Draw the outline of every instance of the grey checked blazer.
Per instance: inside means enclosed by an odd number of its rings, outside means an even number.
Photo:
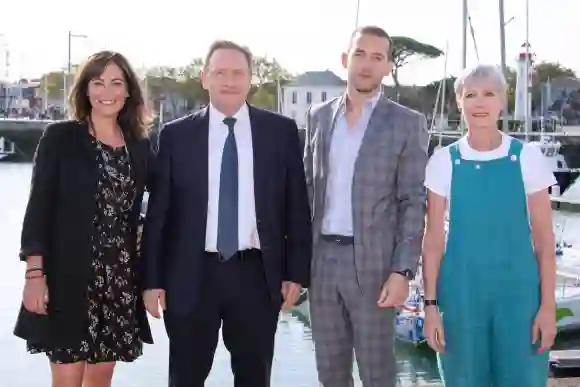
[[[428,140],[427,123],[424,115],[396,103],[382,95],[373,111],[356,161],[352,192],[353,224],[355,243],[355,261],[359,285],[362,291],[377,291],[392,271],[409,269],[415,272],[421,252],[426,206],[426,191],[424,187],[425,170],[428,159]],[[310,108],[307,115],[304,156],[305,169],[311,204],[314,240],[314,258],[312,264],[312,280],[314,281],[319,271],[320,259],[316,259],[326,196],[326,186],[329,169],[329,153],[333,127],[344,98],[340,97]]]

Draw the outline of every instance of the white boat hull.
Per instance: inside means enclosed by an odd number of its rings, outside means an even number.
[[[558,322],[558,328],[562,331],[580,330],[580,251],[574,248],[565,247],[561,249],[562,254],[557,256],[557,274],[559,283],[556,294],[557,306],[560,308],[569,308],[574,315],[569,317],[564,318]]]

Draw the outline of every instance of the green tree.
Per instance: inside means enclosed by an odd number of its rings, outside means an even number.
[[[543,61],[534,65],[534,77],[537,82],[545,82],[549,79],[553,79],[561,77],[576,77],[574,70],[566,67],[557,62],[551,62]]]
[[[541,102],[542,85],[546,83],[548,80],[552,80],[563,77],[576,77],[575,72],[570,68],[564,66],[558,62],[541,61],[533,66],[533,83],[531,92],[532,94],[532,104],[534,108],[539,107]]]
[[[196,105],[208,103],[209,99],[207,92],[202,85],[203,59],[199,58],[195,58],[187,65],[180,69],[180,75],[178,78],[178,83],[179,95],[186,101],[188,110],[193,109]]]
[[[436,47],[416,40],[412,38],[404,36],[392,36],[393,54],[393,58],[394,66],[392,74],[396,89],[398,90],[400,86],[399,79],[399,72],[401,68],[408,64],[410,59],[414,57],[429,59],[434,59],[443,55],[443,51]]]
[[[267,88],[262,86],[257,87],[250,97],[250,102],[254,105],[265,109],[276,110],[276,98],[275,94],[271,93]]]
[[[152,103],[155,110],[159,111],[161,107],[162,103],[171,103],[173,110],[177,109],[177,101],[174,97],[179,94],[179,87],[177,79],[179,75],[179,69],[165,66],[157,66],[147,70],[144,81],[144,85],[148,96]]]
[[[285,69],[274,59],[269,59],[265,56],[255,56],[253,62],[253,75],[256,82],[260,85],[267,82],[276,82],[279,80],[288,80],[292,78],[291,74]]]
[[[515,93],[517,82],[517,74],[516,70],[510,67],[506,67],[506,74],[504,74],[506,80],[507,86],[507,106],[508,112],[506,113],[512,112],[515,108]]]
[[[424,86],[422,95],[423,101],[422,105],[430,109],[429,113],[432,113],[435,109],[435,103],[437,103],[436,110],[438,114],[440,114],[441,106],[441,99],[443,96],[443,88],[441,91],[440,89],[443,83],[445,100],[444,103],[444,113],[450,116],[454,116],[458,115],[458,110],[456,102],[456,98],[454,89],[456,77],[451,76],[442,80],[434,81]]]
[[[283,67],[274,59],[270,59],[264,56],[256,56],[253,61],[253,76],[255,85],[250,96],[250,101],[257,106],[267,109],[274,110],[278,110],[277,102],[280,96],[277,94],[283,85],[293,78],[290,72]]]

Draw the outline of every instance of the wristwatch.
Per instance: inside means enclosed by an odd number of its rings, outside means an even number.
[[[411,270],[407,269],[399,271],[395,271],[393,272],[403,276],[404,277],[409,280],[413,280],[414,278],[413,272]]]
[[[425,307],[430,306],[437,306],[439,305],[438,300],[434,299],[425,299],[424,301],[424,305]]]

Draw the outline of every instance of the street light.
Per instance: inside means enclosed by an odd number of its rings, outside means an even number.
[[[511,18],[506,21],[505,20],[504,27],[508,25],[510,23],[515,20],[515,17],[511,17]]]
[[[89,36],[78,34],[73,34],[69,29],[68,36],[68,57],[66,74],[64,74],[63,81],[63,110],[66,114],[67,109],[68,87],[68,77],[70,76],[72,69],[72,38],[81,38],[85,39]]]

